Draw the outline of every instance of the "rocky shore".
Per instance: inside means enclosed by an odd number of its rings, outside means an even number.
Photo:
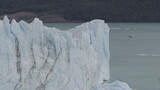
[[[79,22],[77,21],[70,21],[65,19],[62,15],[56,14],[41,13],[36,14],[38,13],[26,12],[20,12],[12,14],[7,14],[7,15],[10,20],[15,19],[17,21],[23,20],[30,23],[31,22],[33,21],[35,17],[37,17],[45,23],[60,22]],[[0,15],[0,19],[4,19],[2,18],[6,15]]]

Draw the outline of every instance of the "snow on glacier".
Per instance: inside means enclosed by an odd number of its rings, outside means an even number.
[[[37,18],[35,18],[33,22],[29,24],[23,21],[17,23],[14,19],[10,22],[6,15],[3,20],[0,20],[0,90],[130,90],[129,86],[120,82],[116,83],[108,84],[101,84],[105,80],[109,80],[110,76],[109,67],[109,60],[110,56],[109,49],[109,28],[107,24],[105,24],[103,20],[94,20],[90,22],[85,23],[72,29],[66,31],[62,31],[55,28],[49,28],[43,25],[42,21]]]

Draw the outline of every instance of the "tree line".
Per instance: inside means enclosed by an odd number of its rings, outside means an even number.
[[[159,5],[160,7],[160,1],[158,0],[0,0],[0,15],[16,13],[17,12],[27,12],[40,13],[57,14],[62,15],[66,20],[75,21],[73,20],[82,21],[86,21],[91,20],[96,18],[105,20],[108,22],[159,22],[160,20],[160,10]]]

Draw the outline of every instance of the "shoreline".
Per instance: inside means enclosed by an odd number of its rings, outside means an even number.
[[[4,16],[7,15],[7,17],[11,20],[15,19],[18,23],[20,20],[23,20],[29,23],[31,23],[36,17],[43,21],[45,23],[84,23],[92,20],[85,21],[75,20],[68,20],[62,15],[55,13],[51,14],[47,13],[40,13],[26,12],[19,12],[11,14],[0,15],[0,20],[3,20]],[[110,23],[160,23],[160,22],[147,22],[133,21],[122,22],[116,21],[118,22],[112,21],[106,21],[105,19],[105,22]],[[100,18],[96,18],[94,19],[98,19]]]

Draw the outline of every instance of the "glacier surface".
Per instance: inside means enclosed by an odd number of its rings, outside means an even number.
[[[107,24],[102,20],[94,20],[90,22],[85,23],[72,29],[65,31],[59,30],[55,28],[49,28],[43,25],[42,21],[37,18],[35,18],[33,22],[29,24],[23,21],[17,23],[14,19],[10,22],[6,15],[3,20],[0,20],[0,90],[131,90],[128,85],[121,82],[116,82],[109,84],[102,84],[104,80],[109,80],[110,76],[109,63],[110,54],[109,56],[109,28]]]

